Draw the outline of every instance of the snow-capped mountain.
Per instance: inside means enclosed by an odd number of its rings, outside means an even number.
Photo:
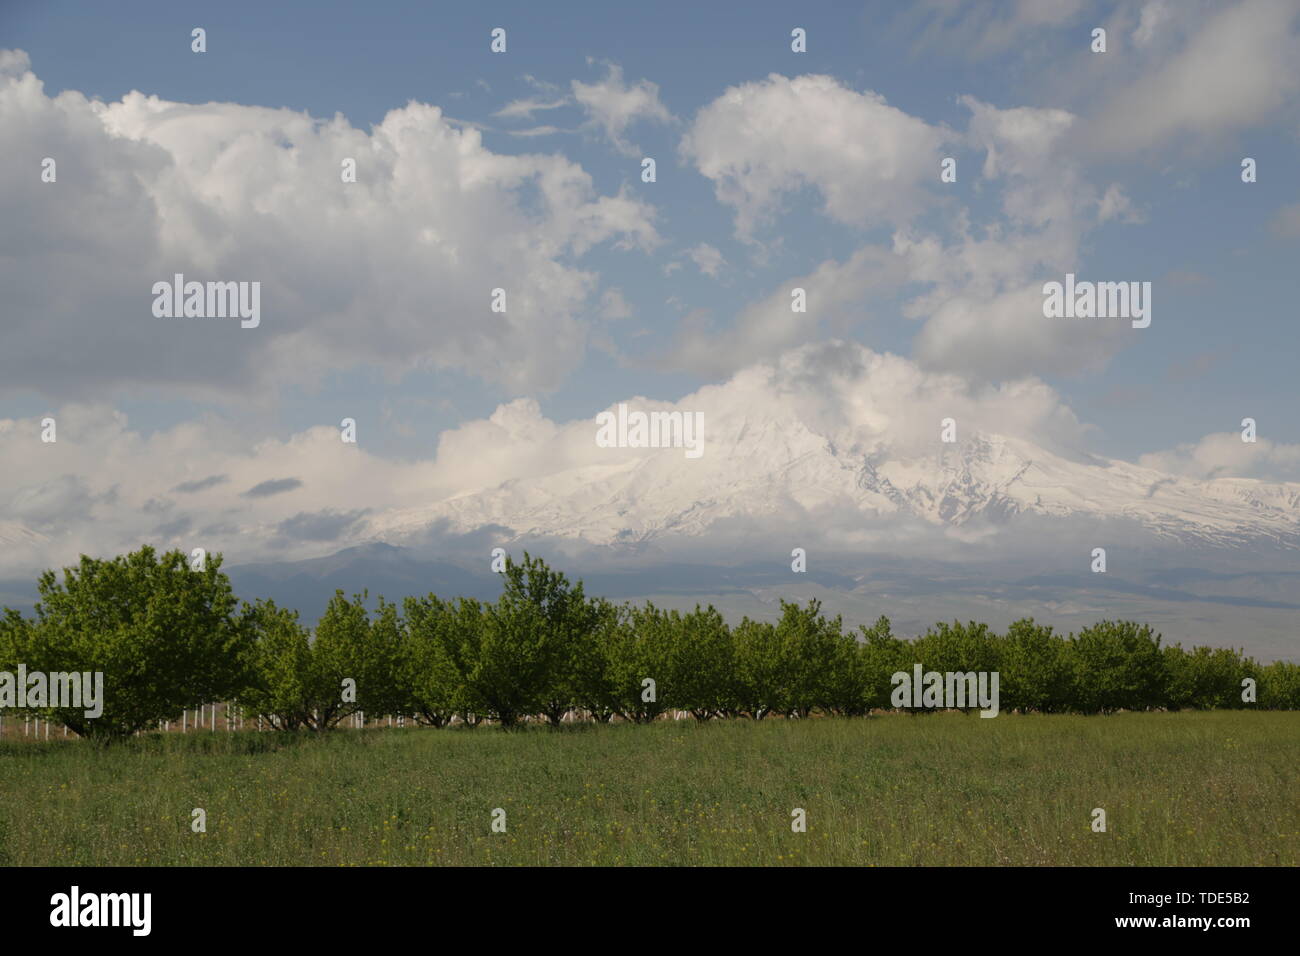
[[[946,528],[1013,526],[1021,517],[1125,519],[1161,539],[1192,544],[1235,546],[1262,541],[1300,547],[1300,484],[1241,479],[1193,480],[1119,461],[1086,456],[1068,458],[1016,437],[981,435],[919,455],[901,455],[886,447],[844,447],[795,418],[746,416],[724,423],[720,434],[710,434],[704,455],[692,461],[678,448],[608,450],[610,463],[565,469],[535,478],[514,480],[425,506],[392,512],[372,520],[370,530],[379,539],[399,544],[436,521],[457,534],[492,525],[510,529],[516,537],[543,536],[578,539],[598,545],[644,542],[670,535],[703,536],[716,522],[737,519],[759,523],[805,516],[810,525],[820,520],[873,522],[909,520]]]

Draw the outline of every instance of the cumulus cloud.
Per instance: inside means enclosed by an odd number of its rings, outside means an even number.
[[[818,192],[824,214],[835,221],[862,227],[907,221],[927,203],[926,185],[936,182],[944,131],[889,105],[879,93],[852,91],[830,76],[804,75],[792,79],[772,73],[767,79],[734,86],[699,111],[680,145],[681,155],[713,182],[718,200],[735,209],[737,236],[752,240],[758,227],[770,218],[786,195],[810,186]]]
[[[981,174],[986,181],[998,181],[1002,186],[1001,203],[1005,215],[1018,225],[1038,227],[1067,224],[1076,218],[1078,199],[1072,195],[1073,188],[1083,185],[1077,166],[1062,148],[1063,137],[1076,122],[1075,115],[1063,109],[1026,107],[999,108],[971,96],[962,96],[959,100],[971,113],[966,138],[967,143],[985,153]]]
[[[81,400],[118,386],[159,385],[201,398],[250,396],[289,383],[316,383],[325,372],[369,364],[395,377],[416,368],[455,368],[516,390],[554,388],[581,362],[586,330],[577,319],[600,284],[577,260],[597,243],[648,250],[658,243],[650,206],[626,194],[599,195],[586,171],[559,155],[497,155],[483,146],[480,133],[449,120],[437,106],[412,102],[389,113],[367,133],[338,116],[326,120],[287,110],[224,103],[186,104],[132,91],[117,102],[99,103],[71,90],[50,98],[21,51],[8,51],[0,75],[0,139],[15,146],[0,153],[0,219],[25,225],[0,232],[0,283],[5,289],[6,341],[0,356],[0,387],[37,390],[61,400]],[[248,330],[229,320],[154,318],[152,286],[179,273],[198,281],[260,281],[261,325]],[[57,182],[44,184],[37,173],[44,156],[57,161]],[[489,311],[492,288],[508,292],[507,313]],[[356,183],[341,182],[341,161],[356,159]]]
[[[1091,183],[1067,144],[1078,117],[1064,110],[1024,107],[1002,109],[967,96],[960,100],[972,113],[966,140],[985,155],[980,177],[998,188],[1004,225],[978,233],[962,220],[955,225],[956,239],[947,242],[935,235],[898,234],[894,249],[907,260],[910,278],[932,285],[905,305],[905,314],[925,322],[914,343],[916,356],[927,366],[997,379],[1027,374],[1073,374],[1100,368],[1140,332],[1117,320],[1053,320],[1043,316],[1042,282],[1072,272],[1087,280],[1080,247],[1088,232],[1109,219],[1136,223],[1142,218],[1115,183],[1103,193]]]
[[[709,377],[725,375],[758,361],[774,358],[785,350],[825,332],[844,335],[877,316],[869,301],[895,288],[905,277],[904,262],[886,250],[873,246],[865,246],[843,262],[832,260],[819,264],[811,273],[790,278],[756,301],[744,306],[729,325],[718,330],[709,322],[707,313],[695,312],[683,319],[666,354],[658,359],[658,365],[669,368],[684,368]],[[807,298],[807,312],[791,312],[792,289],[804,288]]]
[[[1294,67],[1300,59],[1300,6],[1292,0],[1247,0],[1206,10],[1181,9],[1183,30],[1171,30],[1170,42],[1182,42],[1180,47],[1163,55],[1144,55],[1138,62],[1149,64],[1144,72],[1109,92],[1081,131],[1079,143],[1105,154],[1121,154],[1153,148],[1185,134],[1202,140],[1259,124],[1285,104],[1294,104],[1300,88],[1300,74]],[[1163,4],[1145,6],[1133,40],[1141,47],[1151,46],[1163,23]]]
[[[1031,107],[1001,108],[969,96],[959,98],[971,115],[963,134],[936,127],[889,106],[873,93],[858,94],[828,77],[806,76],[792,80],[776,76],[731,89],[699,112],[681,150],[715,185],[719,200],[736,208],[737,235],[749,239],[787,193],[812,185],[825,202],[820,212],[834,221],[865,226],[884,220],[894,226],[892,246],[865,246],[846,262],[826,261],[810,274],[791,278],[762,300],[747,305],[725,330],[717,331],[698,312],[683,322],[669,355],[669,363],[700,371],[730,371],[808,339],[819,330],[845,335],[881,311],[883,296],[909,281],[917,287],[901,305],[902,314],[923,323],[915,341],[916,357],[932,368],[992,379],[1097,369],[1133,338],[1116,323],[1053,321],[1042,316],[1042,282],[1069,272],[1084,275],[1079,247],[1088,232],[1106,221],[1138,223],[1143,217],[1116,182],[1102,190],[1091,183],[1067,143],[1078,118],[1067,110]],[[933,198],[925,186],[938,181],[938,148],[945,143],[960,143],[983,154],[978,181],[993,188],[1000,215],[976,228],[967,210],[954,209],[943,232],[925,231],[910,218]],[[789,288],[806,287],[811,305],[806,316],[789,312]]]
[[[1123,0],[1099,4],[1073,0],[1016,0],[1015,4],[982,0],[920,0],[897,14],[889,28],[899,42],[909,42],[916,55],[963,56],[974,61],[996,57],[1038,101],[1069,107],[1083,119],[1071,133],[1072,147],[1080,153],[1105,160],[1178,142],[1181,163],[1204,151],[1212,163],[1222,159],[1206,146],[1226,147],[1225,136],[1275,120],[1279,112],[1295,117],[1300,81],[1293,65],[1300,56],[1299,7],[1294,0]],[[1107,53],[1090,52],[1091,30],[1100,26],[1107,31]]]
[[[1032,369],[1042,374],[1069,374],[1099,369],[1108,357],[1125,343],[1131,330],[1126,320],[1074,320],[1045,318],[1042,309],[1044,298],[1040,284],[1031,284],[985,296],[970,292],[947,297],[928,312],[928,317],[914,344],[918,356],[929,366],[981,374],[995,379],[1017,377]]]
[[[1208,434],[1196,442],[1181,444],[1171,449],[1145,454],[1138,461],[1142,466],[1173,474],[1202,479],[1242,477],[1279,481],[1300,481],[1300,444],[1277,443],[1260,436],[1255,442],[1244,442],[1239,432]]]
[[[243,429],[215,415],[150,432],[132,427],[125,415],[102,404],[68,404],[57,409],[58,442],[42,443],[39,418],[0,420],[0,516],[40,533],[19,547],[0,552],[0,570],[63,566],[83,553],[105,555],[133,549],[144,543],[224,552],[232,564],[272,555],[311,554],[312,540],[308,534],[292,541],[284,535],[326,526],[303,519],[279,528],[297,515],[348,514],[370,508],[407,505],[450,490],[431,480],[428,464],[400,464],[372,456],[359,447],[340,442],[337,426],[313,427],[282,441],[269,439],[251,445]],[[248,496],[240,492],[266,483],[268,475],[300,475],[301,486],[288,493]],[[186,485],[195,489],[185,493],[182,515],[166,500],[170,490]],[[341,547],[364,530],[364,521],[342,527],[338,541]],[[225,482],[204,480],[227,475]]]

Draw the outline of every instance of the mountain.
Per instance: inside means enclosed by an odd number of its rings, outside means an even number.
[[[1012,527],[1024,518],[1120,521],[1168,544],[1233,548],[1266,544],[1287,548],[1300,547],[1300,484],[1241,479],[1193,480],[1126,463],[1089,456],[1068,458],[1021,439],[985,434],[925,455],[899,456],[889,448],[842,446],[793,418],[745,419],[709,438],[702,458],[686,459],[680,449],[610,449],[610,464],[561,470],[536,478],[515,480],[450,499],[375,517],[369,529],[377,539],[401,544],[435,523],[462,534],[487,526],[504,527],[514,538],[545,537],[576,539],[595,545],[635,544],[671,537],[699,537],[721,522],[744,520],[755,524],[821,514],[869,528],[873,522],[918,522],[933,528]]]
[[[600,449],[575,467],[563,455],[519,478],[414,508],[372,514],[356,545],[322,557],[225,565],[241,598],[272,597],[313,624],[336,588],[399,600],[408,594],[496,598],[501,579],[490,570],[491,550],[500,545],[517,557],[526,548],[585,584],[589,594],[683,608],[711,602],[731,618],[779,616],[779,599],[817,599],[851,626],[889,615],[900,634],[918,633],[937,620],[978,619],[999,627],[1025,615],[1067,630],[1111,616],[1149,621],[1171,640],[1243,647],[1265,658],[1295,658],[1300,586],[1300,485],[1242,479],[1190,480],[1119,461],[1050,450],[1020,438],[985,433],[927,450],[816,430],[798,416],[752,412],[711,418],[702,458],[686,459],[682,449]],[[0,581],[0,603],[28,608],[35,597],[31,577]],[[18,525],[0,525],[0,541],[21,551],[31,534]],[[1108,574],[1090,573],[1090,550],[1100,543],[1108,548]],[[808,548],[807,573],[792,573],[791,549]]]
[[[282,605],[298,609],[310,623],[315,620],[334,591],[342,589],[348,597],[366,590],[372,600],[379,595],[398,601],[406,595],[422,595],[432,592],[444,596],[458,596],[494,599],[500,593],[500,584],[495,575],[474,573],[454,564],[427,558],[387,544],[377,542],[345,549],[324,557],[291,562],[269,562],[235,565],[225,568],[236,594],[250,600],[254,597],[269,596]]]

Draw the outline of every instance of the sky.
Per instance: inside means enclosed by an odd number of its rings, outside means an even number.
[[[545,470],[546,438],[630,398],[705,406],[745,375],[819,342],[899,357],[886,367],[908,394],[961,391],[974,417],[1046,446],[1121,459],[1180,475],[1300,481],[1300,424],[1295,413],[1296,265],[1300,258],[1300,2],[1293,0],[988,3],[612,4],[73,3],[2,0],[0,13],[0,323],[0,520],[40,535],[40,545],[0,557],[0,569],[148,539],[234,541],[253,529],[320,552],[372,511],[446,498]],[[261,282],[261,324],[155,317],[151,286],[180,272],[189,279]],[[1065,277],[1152,283],[1152,322],[1044,318],[1041,286]],[[1236,435],[1245,416],[1257,420],[1260,442],[1244,450]],[[357,421],[358,445],[339,446],[341,419]],[[38,439],[45,416],[58,422],[58,444]],[[790,312],[793,287],[807,289],[808,312]],[[340,162],[356,159],[356,182],[341,181]],[[956,182],[940,180],[943,159],[956,159]],[[506,313],[490,310],[494,288],[506,290]],[[1257,181],[1242,182],[1243,158],[1255,160]],[[1106,30],[1106,52],[1091,50],[1093,29]],[[206,52],[192,51],[194,28],[206,30]],[[806,52],[791,50],[794,29],[806,30]],[[506,31],[505,52],[490,49],[494,28]],[[57,180],[42,181],[44,159],[56,160]]]

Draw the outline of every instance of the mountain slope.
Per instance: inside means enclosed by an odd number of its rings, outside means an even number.
[[[610,464],[565,470],[533,479],[521,479],[426,506],[389,513],[372,521],[371,530],[381,540],[400,542],[436,521],[461,534],[490,524],[505,527],[519,537],[546,535],[604,545],[645,541],[671,535],[702,536],[718,521],[741,519],[761,521],[828,514],[863,522],[909,520],[956,529],[974,522],[1008,526],[1024,516],[1129,520],[1160,539],[1198,544],[1237,546],[1266,541],[1290,547],[1300,544],[1300,484],[1270,483],[1248,479],[1190,480],[1119,461],[1096,458],[1072,460],[1020,439],[985,434],[925,455],[899,456],[887,448],[840,447],[795,419],[749,417],[710,438],[700,459],[686,459],[681,449],[609,449]]]

